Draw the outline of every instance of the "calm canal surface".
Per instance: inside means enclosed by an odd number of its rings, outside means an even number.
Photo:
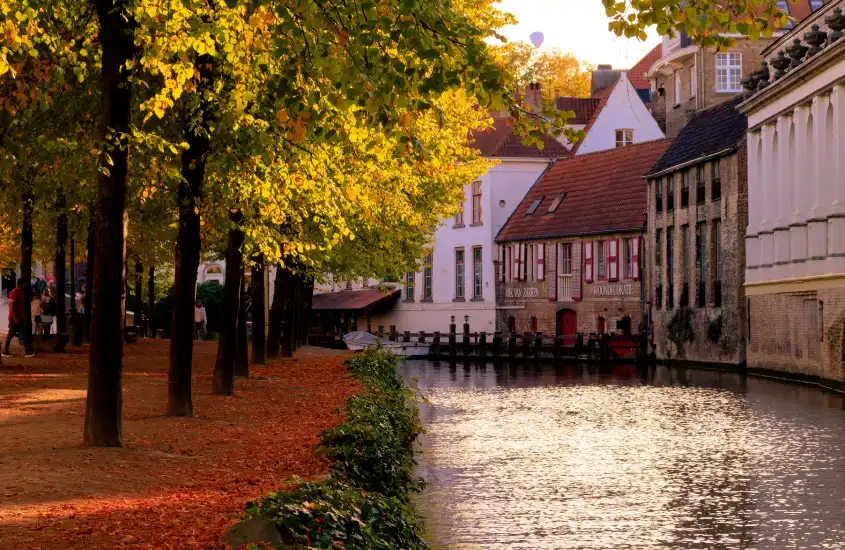
[[[402,375],[415,382],[429,403],[421,406],[421,417],[428,433],[422,437],[423,452],[419,457],[419,473],[429,484],[415,502],[425,522],[427,540],[434,549],[796,549],[845,548],[845,401],[842,397],[806,387],[724,373],[659,367],[640,371],[623,365],[599,372],[575,366],[465,367],[427,361],[406,361],[399,367]]]

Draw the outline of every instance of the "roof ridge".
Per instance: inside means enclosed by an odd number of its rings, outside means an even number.
[[[609,154],[621,150],[639,147],[644,145],[657,143],[663,141],[673,141],[673,138],[665,137],[639,142],[623,147],[618,147],[596,151],[575,156],[574,155],[565,159],[560,160],[566,160],[589,157],[604,154]]]

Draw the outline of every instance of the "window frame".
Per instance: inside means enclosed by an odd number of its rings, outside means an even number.
[[[625,147],[633,145],[634,135],[634,128],[618,128],[615,130],[616,140],[616,148]]]
[[[466,279],[465,275],[465,250],[462,246],[455,248],[455,254],[454,258],[455,262],[455,300],[465,300],[466,289],[465,286]]]
[[[656,209],[656,213],[662,213],[664,209],[663,200],[663,182],[664,178],[660,177],[655,180],[655,193]]]
[[[666,200],[666,212],[674,212],[675,208],[675,188],[676,184],[675,179],[675,175],[674,173],[666,178],[667,183]]]
[[[680,208],[686,208],[689,206],[690,184],[690,173],[692,169],[691,168],[682,171],[681,200]]]
[[[682,79],[681,68],[674,71],[673,79],[674,95],[674,106],[679,106],[681,103],[681,83]]]
[[[704,170],[704,165],[702,164],[695,167],[696,175],[696,204],[700,205],[706,203],[706,180]]]
[[[544,196],[540,196],[533,201],[526,212],[525,216],[530,216],[534,214],[539,208],[543,201],[545,197]]]
[[[547,214],[553,214],[557,209],[561,203],[566,197],[567,193],[565,192],[555,197],[548,210],[547,209]]]
[[[573,274],[572,253],[572,243],[562,243],[561,252],[561,271],[560,275],[566,275],[570,276]]]
[[[415,299],[415,277],[416,273],[412,271],[406,272],[405,287],[405,301],[409,302],[413,302]]]
[[[472,183],[471,193],[472,201],[472,225],[480,225],[483,223],[482,200],[482,182],[478,180]]]
[[[606,246],[606,241],[600,240],[595,241],[596,245],[595,257],[597,262],[596,269],[596,280],[601,281],[607,281],[608,277],[607,254],[608,246]]]
[[[711,161],[711,201],[721,200],[721,175],[720,160]]]
[[[426,256],[423,270],[424,284],[423,293],[421,297],[421,301],[431,301],[433,294],[433,251],[430,251]]]
[[[715,80],[715,93],[738,93],[742,91],[741,81],[743,77],[742,56],[742,52],[730,51],[728,52],[719,52],[715,54],[714,62]],[[733,80],[731,71],[738,71],[735,82]],[[720,82],[720,73],[724,73],[722,76],[724,82]],[[732,63],[732,56],[736,56]],[[721,65],[719,60],[724,60]],[[734,83],[734,87],[730,86]]]
[[[691,99],[697,97],[697,61],[694,61],[690,69],[690,79],[689,77],[690,89],[689,98]]]
[[[620,279],[630,280],[634,280],[633,267],[633,238],[627,237],[622,239],[622,261],[623,267]]]
[[[700,221],[696,223],[696,230],[695,234],[696,242],[696,262],[698,265],[698,281],[696,297],[696,305],[700,308],[705,307],[706,303],[706,290],[709,271],[707,264],[707,221]]]
[[[464,218],[464,213],[465,215],[464,208],[465,206],[463,201],[462,201],[460,210],[455,214],[453,228],[461,228],[465,227]]]
[[[481,246],[476,246],[472,248],[473,260],[473,299],[480,300],[483,298],[483,255]]]

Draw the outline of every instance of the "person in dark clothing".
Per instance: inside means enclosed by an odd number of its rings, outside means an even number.
[[[11,291],[8,297],[9,303],[9,317],[8,319],[9,329],[6,337],[4,349],[2,355],[6,357],[10,357],[10,345],[13,338],[17,336],[22,346],[26,349],[26,345],[24,340],[25,307],[31,307],[25,302],[24,287],[28,283],[24,278],[18,279],[16,288]],[[26,357],[33,357],[33,354],[27,354]]]

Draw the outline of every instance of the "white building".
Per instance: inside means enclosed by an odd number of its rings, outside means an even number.
[[[586,137],[574,145],[573,154],[580,155],[663,138],[664,134],[628,77],[628,73],[622,70],[617,81],[609,87],[597,92],[592,98],[582,98],[560,97],[556,99],[556,108],[560,110],[573,111],[576,116],[569,121],[570,128],[585,131]],[[562,143],[567,144],[564,137]]]
[[[843,382],[843,331],[845,324],[845,179],[842,175],[845,164],[845,40],[841,39],[845,16],[833,9],[845,7],[842,1],[829,3],[769,46],[763,53],[770,67],[766,81],[761,83],[761,74],[753,73],[746,86],[757,91],[739,107],[748,117],[749,218],[746,239],[746,294],[749,298],[748,367],[782,370]]]

